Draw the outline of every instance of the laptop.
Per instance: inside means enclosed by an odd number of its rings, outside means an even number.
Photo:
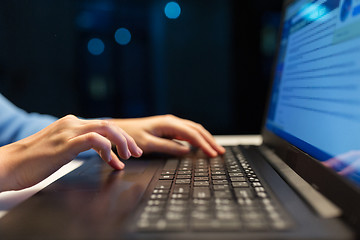
[[[270,94],[262,133],[263,143],[259,146],[227,146],[226,155],[210,159],[197,150],[181,159],[161,155],[128,160],[124,171],[114,171],[98,157],[88,160],[79,168],[55,182],[9,212],[0,222],[0,237],[4,239],[209,239],[353,239],[359,238],[360,220],[360,149],[359,133],[360,129],[360,59],[360,2],[356,0],[296,0],[284,2],[282,29],[279,41],[278,55],[275,63],[272,88]]]

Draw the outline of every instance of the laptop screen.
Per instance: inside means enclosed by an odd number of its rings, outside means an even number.
[[[360,188],[360,0],[300,0],[292,3],[286,9],[280,46],[274,77],[274,81],[266,124],[267,129],[301,149],[348,179]]]

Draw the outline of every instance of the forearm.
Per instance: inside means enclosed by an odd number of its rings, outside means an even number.
[[[19,108],[14,105],[10,102],[4,97],[0,93],[0,108],[1,112],[0,117],[0,147],[19,140],[29,136],[39,131],[52,123],[58,119],[49,115],[45,115],[34,113],[30,114]]]

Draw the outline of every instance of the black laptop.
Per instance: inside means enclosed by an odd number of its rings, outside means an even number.
[[[225,156],[209,158],[195,149],[191,154],[181,158],[171,158],[160,156],[128,160],[124,171],[114,171],[99,158],[88,159],[82,166],[54,183],[9,212],[0,222],[0,239],[355,239],[359,237],[360,221],[360,51],[360,2],[355,0],[297,0],[285,2],[282,27],[277,58],[274,69],[273,86],[271,91],[262,134],[263,142],[262,146],[228,146]]]

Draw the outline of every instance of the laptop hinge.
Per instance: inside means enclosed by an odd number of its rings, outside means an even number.
[[[334,218],[338,217],[342,215],[342,210],[315,189],[279,158],[276,154],[267,147],[263,145],[260,146],[260,150],[279,174],[297,191],[310,206],[314,209],[317,214],[323,218]]]

